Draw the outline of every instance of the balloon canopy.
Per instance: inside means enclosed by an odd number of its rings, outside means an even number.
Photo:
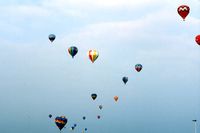
[[[136,71],[139,72],[142,70],[143,66],[140,64],[136,64],[135,67]]]
[[[50,34],[48,37],[51,42],[53,42],[55,40],[56,36],[54,34]]]
[[[97,94],[93,93],[94,94],[91,94],[92,99],[95,100],[97,98]]]
[[[59,118],[59,116],[55,118],[55,122],[57,126],[61,131],[65,125],[66,125],[68,120],[67,119],[65,116],[60,116]]]
[[[123,77],[122,80],[124,83],[125,85],[127,83],[128,79],[128,77]]]
[[[53,117],[51,116],[53,115],[49,114],[49,118]]]
[[[78,52],[78,48],[74,46],[70,46],[72,47],[68,48],[68,51],[69,53],[72,57],[73,59],[74,57]]]
[[[197,35],[195,38],[196,43],[199,45],[200,45],[200,35]]]
[[[190,10],[189,6],[185,5],[182,5],[178,7],[177,10],[178,13],[182,18],[184,21],[185,19],[188,15],[190,11]]]
[[[89,58],[92,62],[93,64],[94,62],[97,58],[98,58],[99,54],[96,50],[89,50],[88,53]]]
[[[118,96],[114,96],[114,99],[117,103],[118,99]]]

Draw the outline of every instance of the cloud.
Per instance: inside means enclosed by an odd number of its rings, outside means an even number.
[[[94,9],[101,8],[113,8],[130,7],[136,7],[150,4],[160,2],[157,0],[145,0],[141,1],[135,0],[94,0],[75,0],[77,1],[71,0],[52,0],[48,1],[46,0],[42,3],[44,3],[44,5],[55,6],[60,7],[64,7],[68,6],[69,7],[86,8]]]
[[[172,10],[164,8],[165,9],[150,13],[144,14],[144,16],[135,20],[119,21],[101,22],[87,25],[79,30],[66,36],[61,42],[61,44],[66,44],[63,42],[75,42],[82,49],[87,50],[91,48],[95,48],[100,50],[104,55],[106,59],[110,59],[116,57],[120,60],[124,60],[125,52],[128,58],[134,57],[133,60],[142,60],[147,63],[147,62],[151,62],[156,64],[158,61],[162,62],[164,61],[177,63],[183,61],[183,57],[185,57],[184,59],[191,63],[198,62],[196,57],[199,55],[198,50],[194,41],[194,35],[195,37],[197,27],[199,27],[200,19],[190,17],[184,22],[178,14]],[[187,56],[184,55],[188,54],[188,51],[194,51]],[[112,53],[112,55],[109,54]]]

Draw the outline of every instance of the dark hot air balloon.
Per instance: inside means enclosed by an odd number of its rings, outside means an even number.
[[[53,115],[49,114],[49,118],[53,117],[51,116]]]
[[[61,131],[65,125],[66,125],[68,120],[67,119],[65,116],[60,116],[59,118],[59,116],[55,118],[55,122],[57,126]]]
[[[95,100],[97,98],[97,94],[93,93],[94,94],[91,94],[92,99]]]
[[[100,111],[103,107],[102,105],[99,105],[99,106]]]
[[[55,40],[56,36],[54,34],[50,34],[48,37],[51,42],[53,42]]]
[[[74,46],[70,46],[72,47],[68,48],[68,51],[69,53],[72,57],[73,59],[74,57],[78,52],[78,48]]]
[[[136,71],[139,72],[142,70],[143,66],[140,64],[136,64],[135,67]]]
[[[128,77],[123,77],[122,80],[124,83],[125,85],[127,83],[128,79]]]

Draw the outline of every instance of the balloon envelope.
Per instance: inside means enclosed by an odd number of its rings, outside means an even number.
[[[200,45],[200,35],[197,35],[195,38],[196,43],[199,45]]]
[[[136,64],[135,67],[136,71],[139,72],[142,70],[143,66],[140,64]]]
[[[55,118],[55,122],[57,126],[61,131],[65,125],[66,125],[68,120],[67,119],[65,116],[60,116],[59,118],[59,116]]]
[[[96,50],[89,50],[88,53],[89,58],[92,62],[93,64],[94,62],[97,58],[98,58],[99,54]]]
[[[70,46],[72,47],[68,48],[68,51],[69,53],[72,57],[73,59],[74,57],[78,52],[78,48],[74,46]]]
[[[127,83],[128,79],[128,77],[123,77],[122,80],[124,83],[125,85]]]
[[[74,130],[75,127],[73,126],[69,129]]]
[[[54,34],[50,34],[48,37],[51,42],[53,42],[55,40],[56,36]]]
[[[102,109],[104,107],[101,105],[99,105],[99,109]]]
[[[189,13],[190,11],[190,10],[189,6],[185,5],[182,5],[178,7],[177,10],[178,14],[183,18],[184,21],[185,19]]]
[[[97,98],[97,94],[93,93],[94,94],[91,94],[92,99],[95,100]]]
[[[49,118],[53,117],[51,116],[53,115],[49,114]]]
[[[83,116],[83,120],[87,119],[85,118],[87,117]]]
[[[114,96],[114,100],[117,101],[118,101],[118,96]]]

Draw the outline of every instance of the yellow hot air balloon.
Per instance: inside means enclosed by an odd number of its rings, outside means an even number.
[[[96,50],[89,50],[88,53],[89,58],[92,62],[93,64],[94,62],[97,58],[98,58],[99,54]]]

